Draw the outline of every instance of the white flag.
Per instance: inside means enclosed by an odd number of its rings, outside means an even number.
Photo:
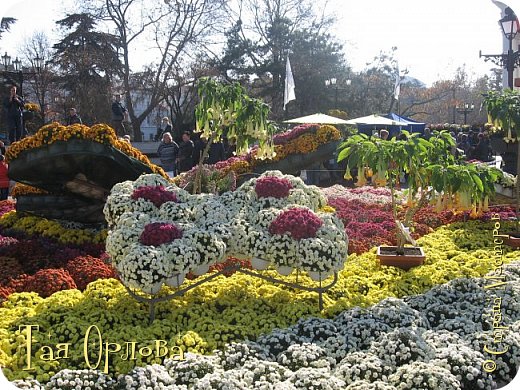
[[[394,89],[394,96],[395,100],[397,100],[399,99],[400,89],[401,80],[399,72],[399,67],[397,70],[395,82]]]
[[[284,94],[284,111],[286,107],[286,106],[291,100],[295,100],[296,99],[295,94],[295,85],[293,76],[289,59],[287,56],[286,67],[285,87]]]

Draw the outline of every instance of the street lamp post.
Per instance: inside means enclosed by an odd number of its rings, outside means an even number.
[[[485,61],[492,61],[493,63],[506,69],[508,77],[508,88],[513,89],[513,75],[515,67],[520,66],[520,51],[514,51],[512,46],[514,38],[518,32],[518,20],[515,14],[511,8],[507,7],[505,10],[505,16],[501,19],[499,21],[503,33],[509,44],[507,53],[501,54],[485,55],[480,52],[479,56],[484,58]]]
[[[490,60],[507,70],[508,78],[508,88],[513,89],[513,74],[515,67],[520,66],[520,50],[514,52],[512,45],[513,40],[518,32],[519,26],[518,18],[510,7],[507,7],[504,11],[505,15],[499,22],[503,33],[508,42],[508,50],[507,54],[497,55],[484,55],[485,61]],[[520,180],[517,179],[516,184],[516,223],[517,233],[520,232]],[[520,174],[520,141],[518,141],[518,128],[517,130],[517,150],[516,161],[517,159],[516,171],[517,175]]]
[[[339,84],[337,79],[335,78],[325,79],[325,84],[327,87],[331,87],[335,89],[335,107],[337,110],[338,106],[338,98]],[[351,85],[351,80],[349,79],[348,78],[345,82],[345,86],[347,86]]]
[[[467,114],[473,112],[474,110],[474,104],[464,103],[462,107],[457,106],[456,109],[459,114],[463,114],[464,116],[464,125],[468,124],[467,123]]]
[[[9,81],[13,81],[12,76],[18,77],[19,91],[20,96],[23,96],[23,91],[24,73],[22,65],[22,61],[17,57],[13,60],[11,65],[11,55],[10,57],[6,51],[5,54],[1,57],[3,66],[4,66],[3,74]],[[33,72],[25,72],[25,74],[30,75],[37,75],[41,74],[44,64],[44,59],[37,54],[33,61]],[[13,70],[9,70],[12,66]]]
[[[23,73],[22,71],[21,60],[18,59],[18,56],[12,63],[12,68],[15,70],[13,71],[8,70],[11,66],[11,57],[6,53],[1,57],[4,68],[3,74],[11,81],[14,80],[10,77],[14,75],[18,78],[19,90],[20,95],[23,96]]]

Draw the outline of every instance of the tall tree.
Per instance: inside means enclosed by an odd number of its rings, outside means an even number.
[[[69,101],[75,104],[80,112],[85,123],[105,122],[110,123],[111,86],[114,79],[121,74],[122,65],[118,56],[118,50],[121,45],[117,36],[95,30],[97,22],[92,15],[85,13],[69,15],[63,19],[56,22],[65,32],[64,36],[58,43],[54,45],[55,53],[53,57],[53,61],[61,71],[61,84],[71,95]]]
[[[214,32],[222,22],[219,16],[225,5],[225,0],[167,0],[153,3],[143,0],[98,0],[88,5],[89,9],[94,5],[102,17],[115,27],[115,33],[121,45],[122,76],[121,82],[125,95],[125,101],[132,123],[135,141],[140,141],[142,137],[140,130],[141,125],[146,118],[163,99],[166,90],[173,77],[187,64],[197,50],[202,49],[205,45],[207,36]],[[141,92],[132,90],[132,72],[136,71],[132,65],[136,59],[130,54],[137,49],[153,49],[154,60],[146,69],[147,97],[142,106],[143,110],[138,113],[133,98]],[[149,47],[151,41],[153,46]]]
[[[26,63],[30,63],[33,70],[29,75],[31,83],[29,85],[29,92],[33,94],[40,107],[41,124],[45,123],[47,114],[46,105],[50,103],[49,98],[54,87],[55,75],[49,60],[53,55],[53,50],[48,36],[43,32],[35,32],[32,36],[25,41],[22,47],[21,54]]]
[[[17,19],[16,19],[12,17],[2,17],[0,20],[0,40],[2,37],[3,33],[8,32],[10,29],[11,25],[15,23]]]
[[[231,13],[235,23],[226,32],[227,43],[222,56],[213,61],[223,76],[231,80],[240,80],[247,81],[253,79],[254,93],[270,103],[275,117],[282,117],[283,96],[286,58],[289,54],[296,86],[296,103],[292,103],[289,107],[296,105],[300,113],[306,113],[318,108],[326,95],[325,79],[335,77],[347,70],[344,62],[341,46],[325,30],[331,27],[333,20],[316,10],[316,4],[308,0],[301,1],[293,0],[254,0],[244,3],[240,2],[240,6],[235,14]]]

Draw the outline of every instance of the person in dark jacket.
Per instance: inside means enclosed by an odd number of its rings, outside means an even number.
[[[473,158],[482,161],[489,161],[491,156],[491,150],[489,138],[484,134],[479,132],[478,137],[479,140],[473,151]]]
[[[224,160],[233,157],[235,157],[236,153],[236,143],[234,139],[230,140],[226,138],[224,138],[223,143],[225,153],[224,156]]]
[[[169,118],[167,117],[163,117],[160,125],[157,129],[157,131],[155,137],[155,141],[157,141],[161,140],[164,133],[172,133],[172,125]]]
[[[184,132],[182,136],[182,141],[179,147],[179,152],[177,160],[177,166],[179,173],[189,171],[193,166],[193,155],[194,145],[190,138],[190,132]]]
[[[4,99],[3,103],[3,107],[5,112],[10,144],[21,139],[23,134],[23,110],[25,102],[21,96],[17,95],[17,87],[15,86],[10,87],[10,92],[9,96]]]
[[[69,110],[69,114],[67,118],[66,125],[69,126],[75,124],[82,124],[82,121],[75,108],[70,108]]]
[[[193,141],[194,147],[192,155],[193,162],[192,163],[192,167],[198,164],[201,158],[206,146],[207,142],[207,138],[204,137],[199,134]],[[205,163],[207,163],[207,155],[204,162]]]
[[[163,134],[163,138],[158,148],[157,153],[160,159],[162,167],[170,177],[175,176],[176,172],[176,162],[179,152],[179,146],[174,142],[172,138],[171,133],[167,132]]]
[[[117,136],[121,137],[126,134],[126,130],[124,125],[124,121],[128,119],[128,112],[124,105],[121,102],[121,97],[120,93],[115,95],[115,100],[112,104],[111,108],[112,114],[112,121],[113,127],[116,132]]]
[[[223,143],[220,141],[218,142],[214,142],[210,145],[209,156],[207,160],[208,165],[209,164],[216,164],[217,162],[225,160],[225,151]]]

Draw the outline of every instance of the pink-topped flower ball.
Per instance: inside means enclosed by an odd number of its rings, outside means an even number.
[[[182,238],[184,232],[180,228],[173,224],[160,222],[155,222],[146,225],[139,239],[140,243],[144,245],[157,246],[165,243],[169,243],[177,239]]]
[[[156,207],[160,207],[163,203],[171,201],[178,202],[177,197],[175,193],[167,190],[162,186],[143,186],[135,189],[131,196],[133,200],[142,199],[148,200],[153,203]]]
[[[277,216],[268,229],[271,234],[277,234],[281,235],[287,233],[289,233],[293,239],[297,240],[316,237],[316,233],[323,223],[319,217],[310,210],[302,208],[290,208]]]
[[[258,197],[258,198],[273,197],[278,199],[287,197],[289,195],[289,191],[293,188],[289,180],[284,178],[279,178],[270,176],[266,176],[261,178],[256,181],[255,186],[255,191]]]

